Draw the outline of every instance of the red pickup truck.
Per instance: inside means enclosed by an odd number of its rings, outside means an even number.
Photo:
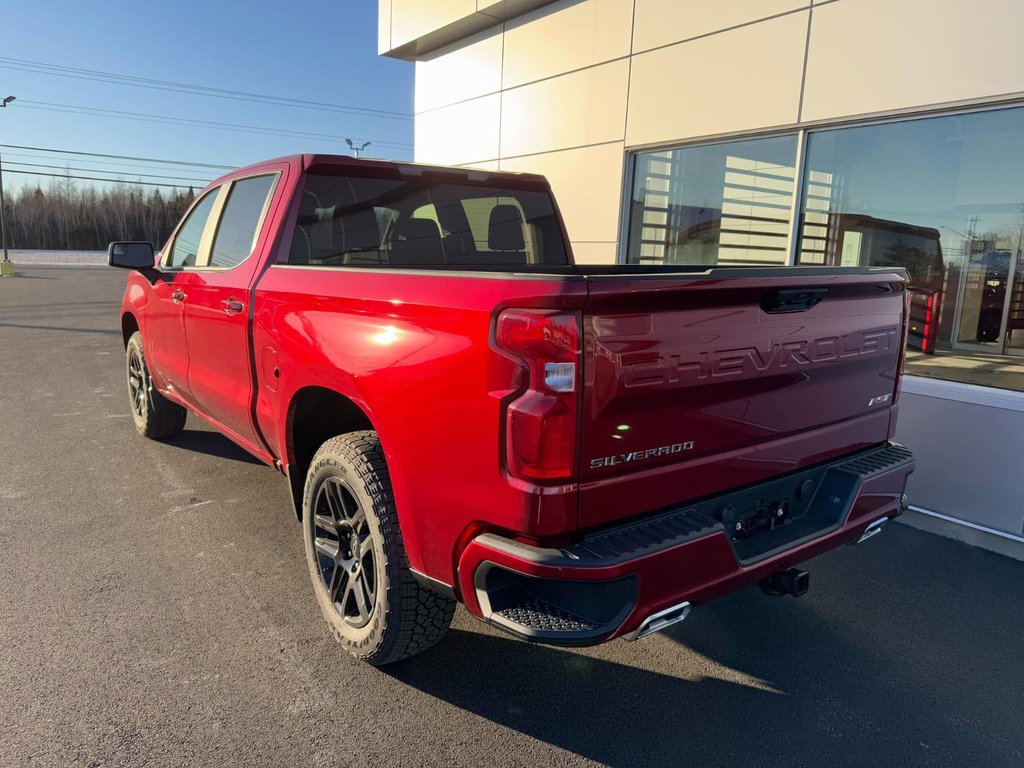
[[[459,600],[478,618],[529,641],[576,646],[643,636],[684,619],[692,606],[758,582],[768,593],[800,595],[807,590],[807,574],[793,566],[836,545],[869,537],[902,511],[913,456],[892,441],[907,329],[907,276],[893,267],[576,266],[549,186],[543,177],[305,154],[247,167],[220,178],[200,195],[159,255],[149,243],[111,243],[108,263],[131,269],[121,311],[131,409],[138,432],[156,440],[180,433],[190,410],[287,477],[302,531],[314,594],[335,636],[351,654],[377,665],[421,652],[443,637]]]

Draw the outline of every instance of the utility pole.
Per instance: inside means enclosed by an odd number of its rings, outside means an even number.
[[[7,243],[7,233],[4,218],[5,200],[3,187],[2,168],[2,158],[0,158],[0,243],[2,241],[3,259],[0,263],[0,277],[14,275],[14,267],[9,258]],[[5,108],[17,98],[13,96],[8,96],[0,102],[0,106]]]
[[[356,146],[351,138],[345,140],[352,151],[355,158],[359,158],[361,152],[365,150],[365,148],[371,144],[371,141],[367,141],[360,146]]]

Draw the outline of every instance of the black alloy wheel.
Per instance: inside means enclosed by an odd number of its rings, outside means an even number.
[[[137,433],[152,439],[161,439],[180,434],[184,429],[187,413],[184,407],[167,399],[153,385],[148,366],[141,335],[136,331],[128,340],[126,346],[126,374],[131,414]]]
[[[149,384],[145,367],[138,348],[133,345],[128,348],[127,374],[131,408],[136,418],[141,419],[146,416],[147,410]]]
[[[372,617],[376,599],[377,585],[374,548],[366,514],[348,485],[338,476],[327,476],[316,493],[312,524],[318,571],[335,609],[346,624],[354,628],[364,627]]]
[[[339,435],[325,441],[314,455],[306,473],[302,506],[302,528],[303,544],[315,599],[335,639],[353,656],[376,666],[393,663],[417,654],[436,644],[446,633],[455,610],[455,599],[422,585],[410,569],[391,485],[389,467],[376,432],[364,430]]]

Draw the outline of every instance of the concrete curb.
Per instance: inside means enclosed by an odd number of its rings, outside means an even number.
[[[909,508],[895,520],[916,529],[936,534],[997,553],[1016,560],[1024,562],[1024,544],[1018,541],[927,514]]]

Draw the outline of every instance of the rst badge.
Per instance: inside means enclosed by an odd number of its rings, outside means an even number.
[[[892,393],[887,393],[887,394],[874,397],[870,399],[868,403],[868,407],[886,403],[892,399]]]
[[[590,460],[590,468],[594,469],[619,465],[682,452],[693,450],[695,446],[694,440],[656,448],[641,450],[593,459]]]

